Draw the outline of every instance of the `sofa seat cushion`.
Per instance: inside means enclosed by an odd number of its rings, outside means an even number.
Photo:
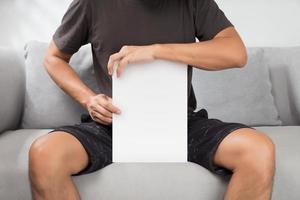
[[[209,200],[217,200],[222,199],[228,183],[229,177],[221,177],[210,172],[204,168],[194,163],[189,162],[187,163],[114,163],[102,169],[92,173],[80,176],[72,177],[80,193],[83,200],[98,200],[103,199],[107,200],[132,199],[151,199],[168,200],[166,199],[179,200],[185,199],[194,200],[202,199]],[[0,170],[0,199],[31,199],[28,175],[28,151],[31,144],[36,138],[47,133],[50,129],[22,129],[15,131],[7,131],[0,135],[0,157],[1,161]],[[292,200],[298,200],[300,196],[300,192],[298,189],[300,186],[300,156],[299,158],[300,147],[299,143],[300,137],[300,126],[287,126],[285,127],[256,127],[271,137],[277,147],[276,154],[277,169],[275,179],[273,200],[287,199]]]
[[[275,144],[276,148],[276,172],[275,178],[273,195],[275,200],[288,199],[294,199],[292,200],[300,199],[300,147],[299,143],[300,139],[300,126],[282,126],[274,127],[268,126],[270,127],[256,127],[257,129],[262,131],[268,135],[272,139]]]

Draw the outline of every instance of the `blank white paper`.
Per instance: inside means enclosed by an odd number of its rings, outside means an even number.
[[[182,63],[173,62],[164,60],[154,60],[156,61],[145,63],[138,63],[130,64],[124,68],[123,72],[118,79],[114,70],[112,87],[113,91],[112,96],[113,104],[120,108],[121,114],[113,114],[112,130],[113,162],[187,162],[187,65]]]

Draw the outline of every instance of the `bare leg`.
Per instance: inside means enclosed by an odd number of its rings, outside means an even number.
[[[88,165],[88,157],[87,153],[82,145],[75,137],[68,133],[60,131],[56,131],[42,136],[35,140],[31,146],[29,153],[29,173],[32,195],[34,200],[78,200],[81,198],[72,181],[71,175],[78,172]]]
[[[224,199],[227,200],[270,200],[272,195],[273,178],[275,173],[275,146],[272,140],[266,135],[260,131],[247,128],[241,128],[229,134],[220,144],[217,150],[213,161],[218,165],[225,167],[232,170],[233,174],[229,183]]]

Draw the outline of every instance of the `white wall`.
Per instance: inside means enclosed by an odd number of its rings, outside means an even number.
[[[226,14],[226,15],[233,23],[239,31],[247,46],[291,46],[300,45],[300,0],[250,0],[246,1],[242,0],[217,0],[218,4]]]
[[[300,0],[250,0],[246,1],[236,0],[216,0],[220,6],[239,31],[247,46],[287,46],[300,45]],[[59,24],[62,16],[71,1],[72,0],[0,0],[0,46],[11,46],[17,48],[22,47],[25,42],[29,40],[34,40],[49,41],[55,29]]]
[[[0,34],[0,46],[11,46],[15,48],[21,48],[27,41],[32,40],[49,41],[55,29],[59,24],[61,20],[62,16],[67,8],[71,0],[0,0],[0,25],[1,29]]]

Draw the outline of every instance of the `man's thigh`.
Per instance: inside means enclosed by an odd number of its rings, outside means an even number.
[[[233,174],[231,170],[223,166],[217,165],[214,161],[214,157],[215,153],[223,139],[234,131],[236,130],[246,128],[255,129],[244,124],[238,123],[228,122],[224,122],[218,119],[212,118],[208,118],[207,110],[203,109],[188,117],[188,161],[194,162],[206,168],[212,172],[221,175],[228,175]]]
[[[60,165],[63,169],[61,170],[66,170],[66,174],[67,173],[73,174],[78,172],[87,166],[88,162],[88,156],[86,151],[81,143],[72,135],[66,132],[62,131],[53,131],[48,134],[41,136],[34,141],[31,147],[31,155],[39,158],[34,158],[37,160],[42,161],[41,164],[45,164],[51,162],[53,166]],[[44,162],[41,160],[45,159]]]
[[[55,129],[48,133],[50,134],[53,132],[62,131],[66,132],[77,139],[79,141],[86,152],[88,157],[88,163],[86,167],[80,171],[71,175],[76,176],[91,173],[100,169],[112,163],[112,125],[106,125],[93,121],[90,117],[85,119],[82,118],[81,123],[73,125],[62,126]]]

